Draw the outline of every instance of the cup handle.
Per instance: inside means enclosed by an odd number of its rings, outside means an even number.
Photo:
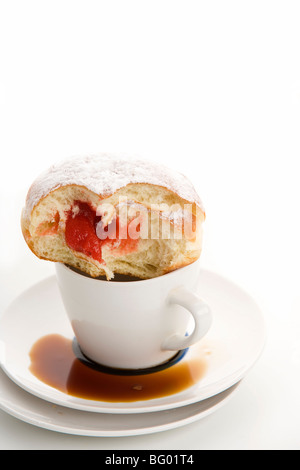
[[[174,304],[182,306],[190,312],[194,319],[195,323],[194,329],[190,335],[186,336],[175,334],[164,340],[162,345],[162,349],[167,350],[182,350],[192,345],[204,337],[210,328],[212,323],[212,313],[210,308],[207,303],[202,300],[199,296],[183,287],[180,287],[170,292],[168,299],[169,304]]]

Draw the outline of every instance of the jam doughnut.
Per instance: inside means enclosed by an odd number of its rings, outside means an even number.
[[[27,244],[34,254],[41,259],[64,263],[92,277],[104,276],[109,280],[120,274],[146,279],[159,276],[194,262],[200,257],[202,248],[202,226],[205,219],[205,212],[202,202],[190,181],[183,175],[160,164],[126,156],[102,153],[102,154],[72,157],[55,164],[38,176],[29,189],[21,218],[22,233]]]

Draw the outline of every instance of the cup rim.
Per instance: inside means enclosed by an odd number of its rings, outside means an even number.
[[[116,281],[110,282],[104,279],[94,278],[88,276],[75,271],[64,263],[56,262],[56,266],[60,265],[59,266],[67,272],[70,273],[76,277],[79,277],[88,281],[106,283],[106,285],[122,285],[126,284],[127,285],[144,283],[157,282],[162,279],[164,279],[178,275],[179,272],[190,269],[194,266],[199,263],[199,257],[198,259],[189,264],[157,277],[146,279],[132,280],[127,282],[121,281]]]

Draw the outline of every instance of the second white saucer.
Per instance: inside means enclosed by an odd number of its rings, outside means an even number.
[[[220,409],[233,397],[238,389],[239,383],[222,393],[203,401],[170,410],[129,415],[123,414],[93,413],[62,407],[41,399],[25,391],[13,383],[1,369],[0,371],[0,409],[23,422],[45,429],[67,434],[98,437],[114,437],[142,435],[165,431],[176,428],[195,422],[208,416]]]

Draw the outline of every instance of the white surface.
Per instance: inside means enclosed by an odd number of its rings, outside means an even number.
[[[263,307],[268,329],[268,339],[264,354],[228,404],[209,417],[181,428],[147,436],[111,438],[76,437],[37,428],[0,412],[0,448],[8,449],[300,449],[300,400],[300,319],[299,268],[300,264],[299,187],[300,61],[299,1],[255,0],[251,2],[230,1],[110,1],[56,1],[48,2],[11,0],[0,4],[0,112],[1,140],[0,205],[1,227],[0,308],[4,309],[23,289],[53,273],[53,266],[35,259],[20,237],[19,217],[26,192],[33,178],[54,160],[85,152],[108,151],[134,152],[174,166],[192,179],[206,207],[205,245],[202,260],[203,267],[217,271],[236,282],[254,296]]]
[[[82,399],[68,395],[40,381],[29,371],[30,361],[29,352],[34,344],[45,335],[56,334],[72,340],[74,336],[70,323],[66,319],[66,314],[60,296],[55,275],[36,284],[16,298],[0,318],[0,343],[2,347],[0,358],[1,367],[16,384],[33,394],[50,402],[78,410],[107,413],[137,413],[169,410],[209,398],[224,391],[239,382],[248,374],[262,353],[265,342],[265,324],[260,310],[251,297],[227,280],[211,272],[201,271],[198,291],[207,300],[213,312],[213,324],[206,337],[189,350],[181,361],[190,361],[196,358],[206,362],[206,370],[204,376],[193,386],[177,394],[150,400],[127,403],[112,403]],[[41,315],[41,304],[43,308]]]

